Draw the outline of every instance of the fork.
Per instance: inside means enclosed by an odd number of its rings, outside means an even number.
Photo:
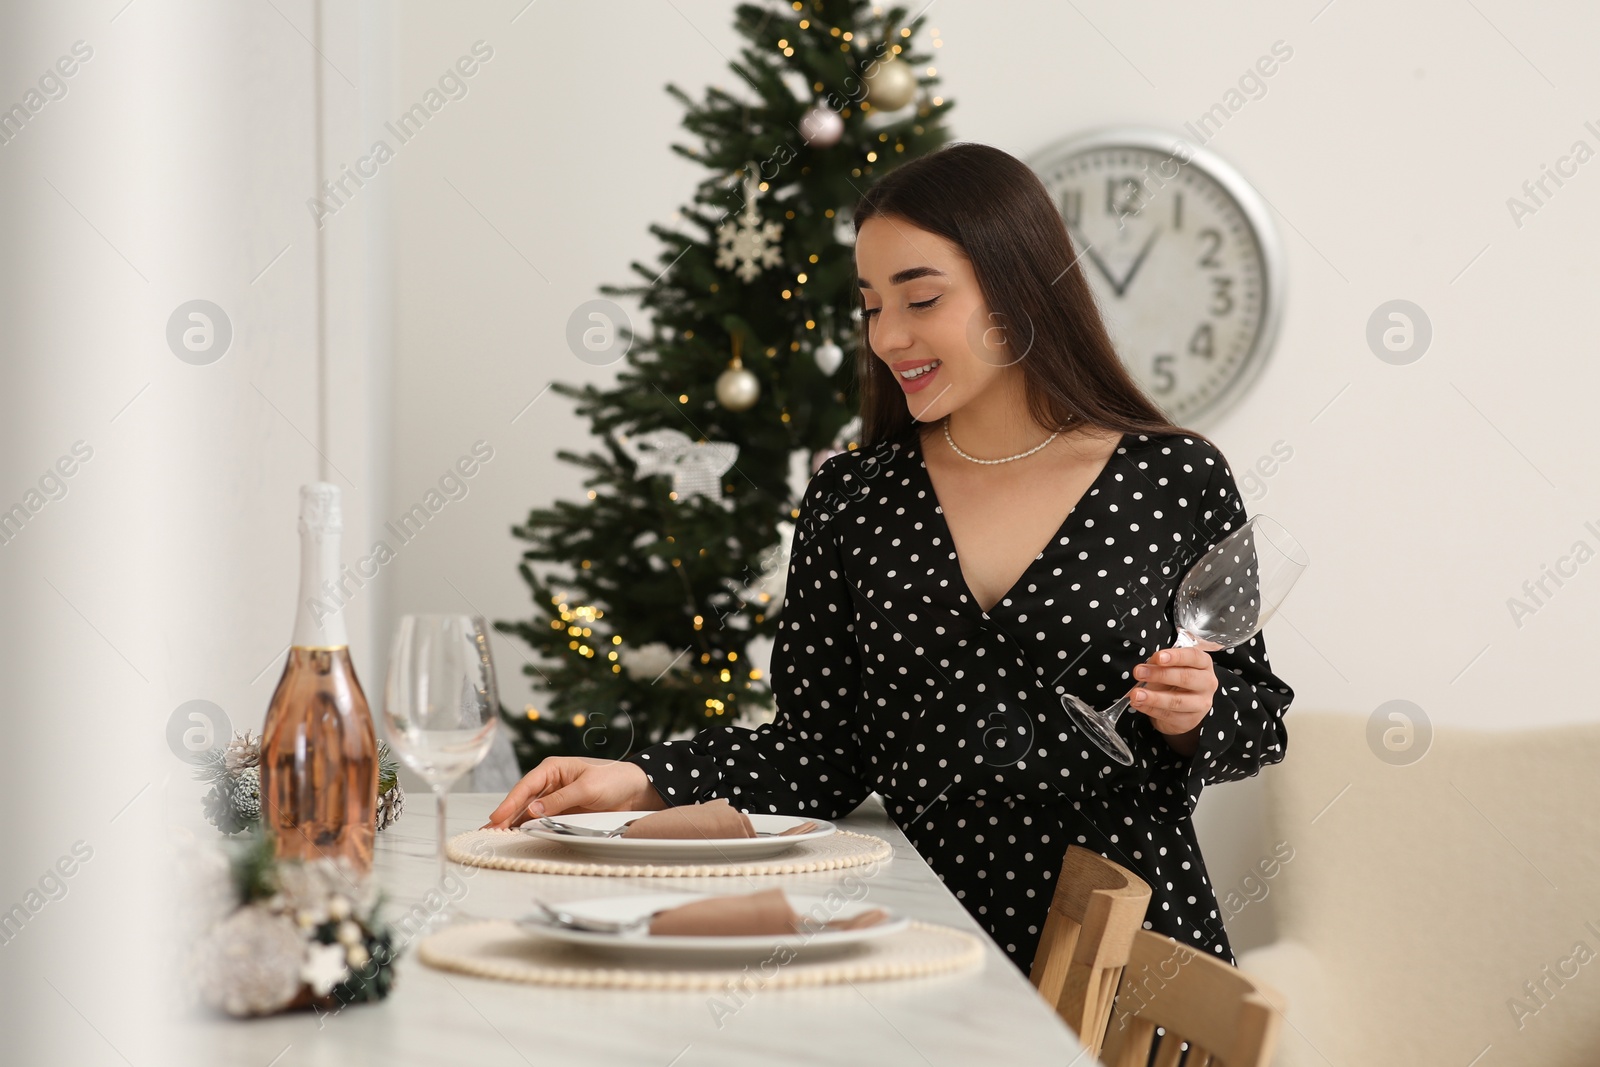
[[[534,897],[532,902],[548,921],[565,928],[601,933],[624,935],[646,928],[660,910],[631,920],[622,921],[585,918],[546,904]]]
[[[546,828],[554,832],[585,837],[608,838],[621,836],[634,820],[630,821],[610,830],[580,826],[559,822],[547,816],[538,818],[539,823]]]
[[[575,836],[598,838],[610,838],[622,836],[635,819],[610,830],[579,826],[560,822],[547,816],[537,818],[540,825],[554,832]],[[815,822],[808,822],[783,831],[757,831],[756,837],[783,836],[792,836],[815,829]]]

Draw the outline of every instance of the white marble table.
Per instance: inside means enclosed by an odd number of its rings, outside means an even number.
[[[869,881],[867,900],[975,934],[986,945],[982,970],[910,980],[867,981],[815,988],[759,990],[719,1026],[705,993],[567,989],[494,981],[435,970],[418,961],[409,946],[399,961],[397,985],[388,999],[319,1018],[309,1011],[249,1021],[205,1020],[187,1025],[197,1062],[282,1067],[380,1065],[387,1067],[591,1064],[678,1067],[694,1065],[867,1064],[962,1065],[993,1063],[1092,1067],[1094,1060],[894,826],[875,795],[839,825],[888,839],[895,853]],[[458,867],[462,909],[490,918],[525,914],[532,894],[557,902],[584,896],[662,890],[663,879],[540,875]],[[438,882],[433,799],[412,794],[401,822],[379,835],[376,875],[397,909],[420,901]],[[749,878],[671,879],[670,890],[744,892],[775,885],[822,894],[847,871]],[[481,825],[501,797],[485,794],[452,794],[449,808],[452,834]]]

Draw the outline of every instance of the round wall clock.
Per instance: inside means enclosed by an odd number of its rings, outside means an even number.
[[[1160,130],[1131,127],[1097,130],[1056,143],[1028,161],[1058,205],[1120,357],[1144,390],[1177,424],[1197,427],[1214,419],[1244,395],[1272,351],[1282,307],[1285,274],[1281,247],[1265,203],[1241,175],[1212,152]]]

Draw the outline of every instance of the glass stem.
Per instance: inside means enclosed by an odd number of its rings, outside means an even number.
[[[1131,702],[1128,696],[1124,695],[1102,713],[1111,726],[1115,726],[1123,712],[1131,706]],[[1136,688],[1145,688],[1144,683],[1140,682]]]
[[[1114,726],[1124,711],[1131,707],[1131,700],[1126,694],[1104,711],[1107,721]],[[1186,630],[1179,629],[1173,647],[1177,648],[1192,647],[1198,644],[1195,638]],[[1149,688],[1145,682],[1141,681],[1134,688],[1143,689]]]
[[[444,892],[448,873],[447,842],[448,837],[447,822],[447,789],[436,785],[433,787],[437,802],[437,825],[439,868],[439,884],[441,893]]]

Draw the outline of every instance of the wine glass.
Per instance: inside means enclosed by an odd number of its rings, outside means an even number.
[[[451,910],[444,889],[449,871],[447,852],[447,795],[452,783],[483,760],[492,744],[499,719],[499,702],[486,622],[481,616],[453,614],[406,614],[398,622],[391,650],[383,713],[390,744],[402,760],[431,786],[436,798],[441,894],[445,902],[427,924],[431,927],[446,924],[461,915]]]
[[[1234,647],[1252,639],[1276,612],[1310,561],[1300,543],[1280,524],[1266,515],[1252,516],[1201,556],[1186,574],[1175,595],[1174,618],[1178,631],[1174,647],[1198,647],[1210,653]],[[1101,712],[1071,693],[1064,693],[1061,700],[1077,724],[1111,757],[1127,767],[1134,763],[1133,754],[1116,730],[1117,721],[1130,704],[1127,694]]]

